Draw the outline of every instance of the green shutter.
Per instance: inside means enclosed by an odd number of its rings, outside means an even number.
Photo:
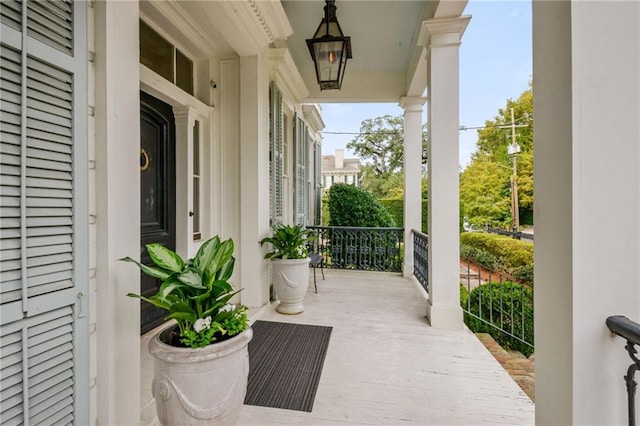
[[[306,169],[308,154],[308,132],[305,122],[298,116],[295,121],[295,139],[294,143],[295,171],[294,183],[295,181],[294,199],[296,223],[306,225],[307,209],[307,199],[306,195],[307,179]]]
[[[86,310],[88,289],[87,101],[86,2],[56,1],[35,1],[23,2],[3,0],[0,7],[2,41],[0,45],[0,395],[0,418],[3,424],[82,424],[88,422],[88,314]]]
[[[322,224],[322,211],[321,207],[322,203],[322,189],[323,181],[322,183],[321,164],[322,158],[321,147],[320,143],[316,142],[315,147],[314,153],[315,157],[315,178],[314,182],[315,188],[315,220],[314,224],[318,226]]]
[[[283,200],[283,126],[283,105],[282,94],[273,81],[270,86],[270,185],[271,207],[271,219],[273,224],[277,224],[282,223],[284,219]]]

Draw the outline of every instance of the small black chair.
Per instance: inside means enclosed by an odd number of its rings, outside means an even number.
[[[317,240],[307,242],[307,246],[309,254],[310,260],[309,266],[313,268],[314,285],[314,289],[316,294],[318,293],[317,289],[316,270],[318,268],[322,269],[321,270],[323,280],[325,279],[324,272],[324,258],[323,254],[319,251],[320,245]]]

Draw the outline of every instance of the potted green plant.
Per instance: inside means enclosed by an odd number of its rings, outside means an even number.
[[[261,239],[260,244],[270,243],[273,249],[265,255],[265,259],[270,259],[272,263],[272,280],[274,288],[280,303],[275,309],[279,312],[285,314],[297,314],[304,311],[303,300],[308,288],[309,274],[309,256],[307,243],[317,237],[313,231],[307,229],[302,225],[289,226],[289,225],[280,224],[273,227],[273,236]]]
[[[176,253],[156,243],[147,245],[147,250],[154,265],[147,266],[127,256],[121,260],[135,263],[142,272],[163,281],[157,293],[150,297],[133,294],[129,296],[144,300],[168,312],[165,320],[174,319],[175,323],[160,331],[149,343],[149,350],[154,359],[154,376],[152,389],[159,421],[164,425],[201,424],[213,425],[232,424],[237,421],[246,393],[249,363],[247,346],[252,337],[246,306],[234,305],[229,302],[240,290],[235,292],[228,281],[232,274],[235,260],[233,256],[234,245],[231,239],[222,242],[217,236],[204,242],[194,257],[185,261]]]

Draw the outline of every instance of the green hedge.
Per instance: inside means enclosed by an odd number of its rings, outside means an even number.
[[[534,344],[533,319],[533,290],[526,286],[510,282],[489,283],[478,286],[468,293],[464,286],[460,286],[460,295],[461,305],[465,311],[464,322],[473,333],[489,333],[503,348],[516,350],[528,357],[535,351],[532,347],[509,335],[499,330],[501,328],[529,343]],[[483,318],[484,322],[466,312],[468,310],[473,315]],[[487,324],[490,320],[494,326]]]
[[[533,250],[533,243],[526,241],[518,240],[507,236],[484,233],[466,232],[461,234],[460,239],[461,246],[460,251],[462,256],[468,257],[475,261],[493,269],[504,271],[511,275],[516,280],[524,284],[533,285],[533,267],[534,263]]]
[[[381,203],[391,215],[394,219],[396,226],[400,227],[404,227],[404,199],[379,199]],[[424,234],[428,232],[428,200],[422,199],[422,225],[421,230]]]
[[[331,186],[328,192],[327,203],[329,214],[329,226],[375,227],[392,227],[396,226],[395,222],[392,216],[378,200],[370,193],[360,188],[350,185],[342,183],[338,183]]]
[[[461,244],[483,250],[495,256],[501,260],[506,268],[511,268],[533,265],[533,243],[515,239],[507,236],[484,233],[466,232],[461,234],[460,239]]]
[[[533,243],[527,241],[517,240],[507,236],[503,235],[488,234],[479,232],[463,232],[460,236],[460,255],[482,264],[490,268],[505,272],[509,274],[517,281],[528,285],[533,286]]]

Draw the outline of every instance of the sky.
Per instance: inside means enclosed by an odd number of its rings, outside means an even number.
[[[460,49],[460,125],[467,127],[480,126],[497,115],[498,109],[505,106],[507,99],[515,99],[524,91],[528,89],[528,83],[532,78],[532,51],[531,0],[507,1],[470,0],[465,11],[465,15],[473,15],[463,37]],[[322,104],[322,114],[326,132],[358,132],[363,120],[388,114],[398,116],[403,115],[403,110],[396,104]],[[334,154],[336,148],[345,148],[345,158],[355,157],[354,153],[346,149],[346,145],[355,135],[338,135],[325,133],[323,137],[322,150],[324,154]],[[463,168],[469,163],[477,138],[477,130],[460,131],[460,164]]]

